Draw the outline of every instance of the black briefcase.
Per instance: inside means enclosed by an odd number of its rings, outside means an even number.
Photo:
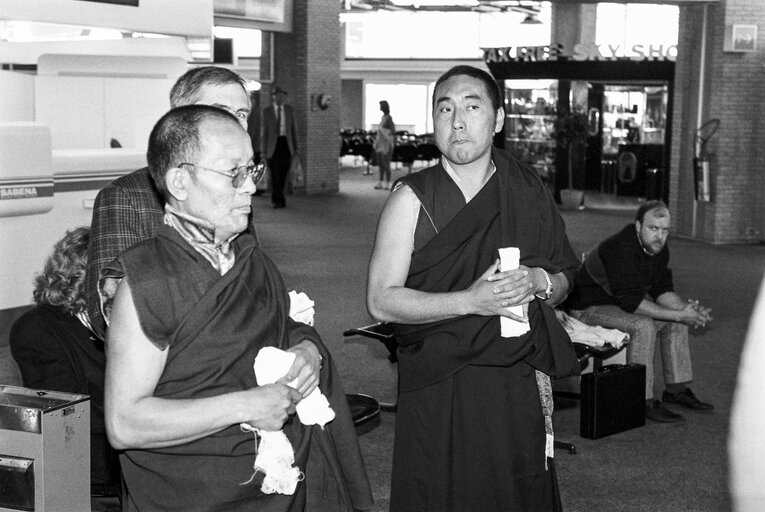
[[[645,366],[639,364],[607,365],[592,373],[581,375],[580,436],[589,439],[596,439],[645,425]]]

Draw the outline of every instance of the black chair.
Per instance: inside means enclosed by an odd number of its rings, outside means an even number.
[[[381,341],[388,351],[388,359],[393,363],[397,363],[396,351],[397,347],[392,327],[386,323],[382,322],[361,327],[348,329],[343,332],[344,337],[361,336]],[[600,348],[580,343],[572,343],[582,371],[588,367],[591,359],[593,364],[593,372],[601,368],[604,360],[608,359],[621,351],[624,347],[616,348],[608,347]],[[574,444],[568,442],[556,440],[553,447],[566,450],[571,454],[576,454],[576,448]],[[582,395],[578,393],[559,391],[553,391],[553,396],[559,398],[580,399]],[[380,410],[388,412],[395,412],[397,407],[395,403],[380,403]]]
[[[381,410],[381,406],[378,401],[369,395],[361,394],[345,394],[351,414],[354,426],[358,427],[366,423],[379,416]]]
[[[353,150],[353,155],[360,157],[365,161],[366,165],[366,169],[365,174],[371,174],[370,167],[369,169],[372,156],[374,152],[373,144],[368,142],[361,142],[356,144]]]
[[[430,142],[423,142],[418,145],[418,149],[417,160],[425,161],[429,163],[440,158],[441,154],[438,148],[434,143]]]
[[[407,167],[409,173],[411,173],[414,161],[417,159],[418,149],[416,145],[410,143],[394,146],[392,161],[398,162]]]
[[[377,340],[383,343],[388,352],[387,359],[393,363],[397,363],[397,356],[396,354],[397,344],[394,338],[393,328],[388,323],[377,323],[361,327],[348,329],[343,332],[344,337],[357,336],[361,336]],[[380,410],[388,412],[395,412],[397,407],[395,403],[379,403]]]

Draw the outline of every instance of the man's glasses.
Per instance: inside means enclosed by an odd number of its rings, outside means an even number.
[[[232,179],[232,184],[234,188],[238,188],[244,184],[247,177],[251,178],[253,183],[256,184],[262,177],[265,171],[266,166],[262,163],[255,164],[253,163],[246,165],[237,167],[227,170],[218,170],[204,167],[190,163],[182,163],[178,166],[189,166],[193,168],[212,172],[226,176]]]

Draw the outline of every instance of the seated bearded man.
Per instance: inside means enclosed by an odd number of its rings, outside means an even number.
[[[127,495],[123,510],[199,510],[254,511],[351,510],[371,507],[369,487],[348,408],[331,357],[313,328],[289,319],[289,299],[279,272],[247,231],[251,198],[263,167],[255,166],[250,138],[231,114],[213,107],[192,104],[169,111],[153,128],[147,155],[151,176],[166,199],[165,219],[156,236],[137,244],[118,256],[126,274],[117,291],[107,334],[106,419],[110,443],[119,450]],[[265,489],[263,471],[253,471],[257,452],[253,434],[240,427],[246,423],[263,434],[282,430],[294,454],[294,465],[302,474],[292,493]],[[295,360],[285,376],[273,384],[258,385],[252,366],[256,355],[262,347],[275,347],[294,354]],[[328,399],[337,416],[324,427],[303,425],[294,414],[296,404],[318,387]]]

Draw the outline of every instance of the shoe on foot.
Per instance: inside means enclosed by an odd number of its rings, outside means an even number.
[[[377,190],[383,189],[383,187],[382,182],[378,182],[374,187],[374,189],[379,189]]]
[[[671,393],[667,391],[664,391],[662,397],[663,402],[675,404],[694,410],[707,411],[714,409],[712,404],[701,402],[688,387],[684,390],[677,393]]]
[[[645,414],[647,419],[658,422],[668,423],[677,422],[681,422],[685,420],[683,416],[667,409],[660,401],[656,400],[646,404],[646,409]]]

